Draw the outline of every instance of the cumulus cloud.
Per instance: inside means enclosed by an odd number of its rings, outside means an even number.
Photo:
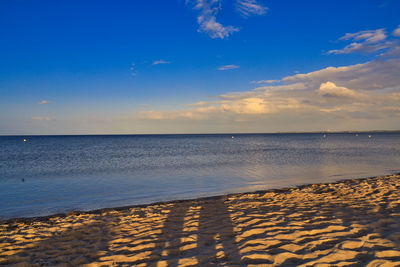
[[[214,118],[224,118],[224,116],[244,116],[239,119],[244,121],[247,116],[267,115],[277,113],[282,111],[304,107],[307,107],[294,98],[284,97],[270,94],[267,98],[265,95],[259,95],[255,94],[249,98],[245,95],[230,99],[225,99],[221,98],[220,100],[211,102],[204,102],[200,107],[192,104],[188,106],[195,106],[194,108],[171,111],[153,111],[155,110],[141,111],[137,116],[142,119],[161,120],[188,119],[193,120],[208,120]]]
[[[170,64],[171,62],[163,60],[159,60],[155,61],[151,64],[153,65],[166,64]]]
[[[400,25],[393,31],[392,35],[393,33],[393,36],[400,37]]]
[[[47,104],[50,102],[46,100],[43,100],[38,103],[40,104]]]
[[[220,67],[217,69],[221,71],[228,70],[237,69],[240,67],[237,65],[225,65]]]
[[[218,22],[217,22],[216,18],[221,8],[221,0],[194,0],[194,9],[199,11],[200,14],[198,15],[197,20],[199,27],[198,31],[206,33],[209,36],[214,39],[217,38],[223,39],[227,37],[233,33],[239,31],[239,28],[232,26],[225,26]]]
[[[392,46],[391,42],[387,41],[387,35],[385,29],[379,29],[373,30],[362,31],[354,33],[347,33],[338,40],[351,41],[353,42],[349,44],[342,49],[337,49],[328,51],[328,54],[339,54],[362,53],[370,53],[374,52],[388,48]]]
[[[316,88],[320,86],[320,84],[329,81],[356,90],[380,90],[397,87],[400,83],[400,63],[400,58],[393,58],[384,60],[378,59],[365,63],[339,67],[329,67],[319,70],[303,74],[298,74],[286,77],[282,79],[282,82],[289,84],[299,83],[303,83],[310,88]]]
[[[377,59],[366,63],[340,67],[330,67],[312,72],[289,76],[279,80],[279,84],[257,87],[249,91],[229,93],[220,95],[213,101],[202,101],[189,105],[183,109],[171,111],[166,110],[156,111],[142,111],[139,115],[140,119],[161,120],[205,120],[209,121],[222,120],[232,120],[238,122],[250,121],[254,118],[262,119],[269,119],[294,116],[298,118],[322,118],[328,114],[333,118],[364,119],[381,118],[387,116],[389,110],[400,105],[400,75],[400,59],[393,59],[385,60]]]
[[[260,4],[255,0],[238,0],[236,4],[237,8],[236,6],[238,12],[245,17],[248,17],[254,15],[262,15],[266,14],[268,8],[267,7]]]
[[[329,82],[323,83],[321,84],[319,88],[318,92],[321,96],[328,97],[348,97],[352,98],[357,96],[356,92],[345,87],[341,87],[336,85],[335,83],[331,82],[327,81]]]
[[[365,119],[370,123],[375,121],[379,127],[384,124],[387,129],[393,129],[393,125],[400,125],[400,74],[400,60],[397,43],[393,43],[391,48],[371,61],[364,63],[337,67],[333,66],[306,73],[291,75],[279,80],[261,80],[252,82],[256,86],[251,90],[222,94],[209,101],[200,101],[177,110],[150,110],[139,112],[139,118],[146,120],[168,120],[168,123],[182,123],[186,125],[192,120],[196,121],[196,125],[206,123],[213,125],[221,125],[225,123],[231,125],[251,125],[252,129],[261,129],[266,132],[269,124],[274,129],[288,129],[290,125],[295,125],[301,129],[309,129],[323,125],[341,125],[347,130],[356,125],[362,128],[366,126]],[[377,44],[373,42],[386,42],[387,38],[381,35],[384,31],[373,32],[365,31],[357,34],[347,35],[345,39],[363,40],[366,45]]]

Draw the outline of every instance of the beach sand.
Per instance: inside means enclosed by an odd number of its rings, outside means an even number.
[[[262,191],[183,201],[177,201],[88,212],[73,212],[69,214],[29,219],[17,219],[0,222],[0,265],[33,266],[176,266],[249,266],[253,265],[272,266],[400,266],[400,175],[341,181],[336,183],[307,185],[295,188]]]

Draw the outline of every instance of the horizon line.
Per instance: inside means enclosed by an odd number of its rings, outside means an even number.
[[[7,137],[30,136],[121,136],[126,135],[124,136],[130,135],[134,136],[157,135],[246,135],[269,134],[314,134],[323,133],[325,134],[330,133],[330,134],[347,133],[400,133],[400,129],[398,130],[359,130],[361,131],[354,130],[332,131],[328,130],[320,131],[289,131],[267,132],[222,132],[210,133],[135,133],[128,133],[110,134],[104,133],[106,134],[4,134],[0,134],[0,137]]]

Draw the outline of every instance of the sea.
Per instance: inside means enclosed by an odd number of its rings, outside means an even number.
[[[208,196],[296,186],[313,183],[323,183],[352,178],[360,178],[400,173],[400,132],[380,132],[358,133],[347,133],[231,134],[166,135],[115,135],[49,136],[0,136],[0,219],[42,216],[73,211],[82,211],[182,199],[189,199]]]

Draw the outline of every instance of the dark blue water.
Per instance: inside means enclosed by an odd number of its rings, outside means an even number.
[[[0,137],[0,219],[45,215],[74,210],[86,210],[135,204],[141,204],[164,200],[180,199],[282,187],[311,183],[328,182],[348,178],[356,178],[396,173],[400,171],[400,133],[360,133],[359,135],[346,133],[347,134],[327,134],[325,138],[323,134],[282,134],[238,135],[198,135],[176,135],[66,136],[40,136]]]

